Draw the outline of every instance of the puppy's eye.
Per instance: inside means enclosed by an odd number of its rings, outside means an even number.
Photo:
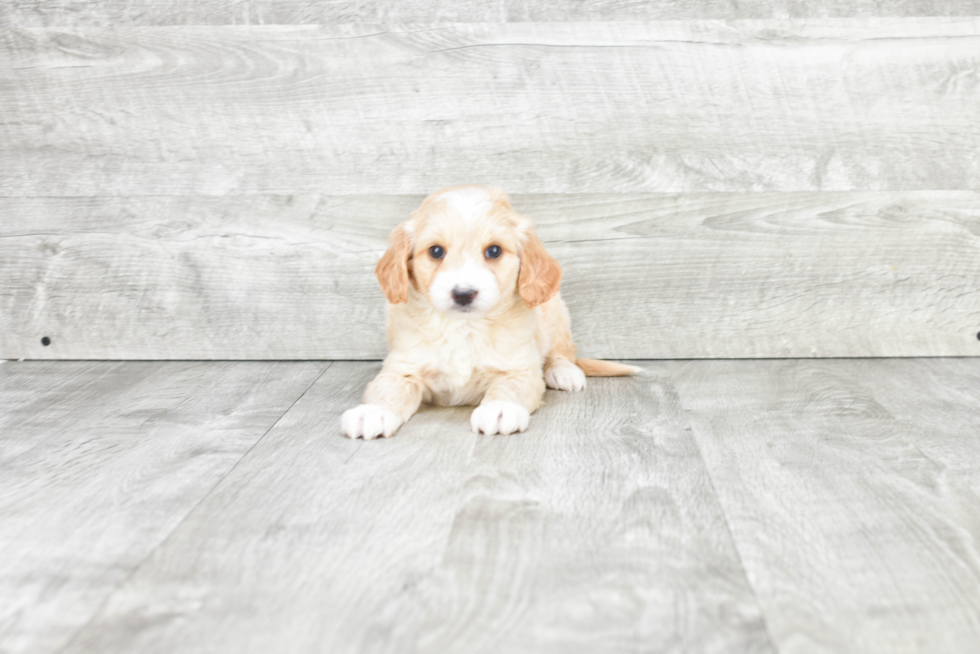
[[[488,247],[485,253],[485,258],[495,259],[501,256],[502,250],[499,246],[493,245]]]
[[[445,251],[443,247],[436,245],[429,247],[429,253],[432,258],[437,259],[442,259],[445,255]]]

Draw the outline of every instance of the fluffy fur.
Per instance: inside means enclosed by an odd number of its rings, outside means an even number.
[[[545,387],[568,391],[583,390],[587,376],[618,376],[636,373],[635,367],[603,361],[576,358],[567,309],[559,294],[561,268],[535,235],[532,224],[513,210],[506,193],[477,185],[444,189],[429,196],[413,214],[393,231],[388,249],[377,265],[376,274],[388,302],[388,355],[378,376],[367,387],[362,404],[343,413],[342,430],[349,438],[389,437],[425,403],[441,405],[478,405],[470,417],[473,432],[509,434],[527,429],[530,415],[542,404]]]

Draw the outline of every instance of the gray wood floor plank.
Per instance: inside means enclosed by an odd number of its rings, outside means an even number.
[[[530,432],[515,438],[478,437],[473,456],[477,464],[460,492],[461,500],[444,557],[429,591],[427,618],[419,634],[419,652],[529,652],[772,652],[758,606],[747,584],[675,390],[667,377],[655,375],[641,378],[592,380],[583,394],[548,393],[548,404],[535,415]]]
[[[65,652],[252,652],[285,651],[378,652],[771,651],[757,606],[741,570],[705,472],[669,384],[663,378],[596,381],[585,394],[551,395],[527,433],[513,437],[477,437],[468,431],[469,408],[427,410],[414,417],[394,439],[364,443],[339,436],[338,415],[356,401],[378,364],[337,362],[110,600]]]
[[[610,358],[782,357],[980,355],[980,294],[974,289],[980,270],[980,194],[974,191],[913,192],[515,195],[514,207],[536,221],[539,235],[564,267],[563,295],[572,313],[573,331],[583,355]],[[256,359],[380,358],[384,356],[384,301],[373,272],[391,229],[419,204],[421,196],[310,196],[119,198],[0,198],[0,213],[20,218],[0,225],[0,317],[0,356],[15,358],[171,358]]]
[[[966,652],[980,639],[980,465],[979,359],[722,361],[648,363],[645,378],[594,380],[583,394],[550,393],[528,432],[517,437],[481,437],[467,432],[468,408],[424,410],[390,441],[349,441],[338,434],[339,413],[356,401],[377,363],[336,362],[304,393],[326,364],[87,362],[4,362],[0,368],[0,607],[0,649],[6,652],[335,651],[381,652],[594,651]],[[268,428],[300,393],[304,396],[256,443],[253,428]]]
[[[3,448],[10,447],[15,441],[29,444],[44,436],[59,437],[55,430],[49,429],[53,425],[74,422],[76,414],[91,410],[93,405],[110,403],[121,393],[159,370],[162,364],[158,362],[139,362],[131,366],[124,366],[121,362],[87,361],[8,362],[0,375],[0,431],[3,435]]]
[[[0,551],[0,648],[4,652],[56,653],[93,617],[107,597],[170,533],[329,364],[320,363],[66,362],[5,362],[0,372]]]
[[[0,85],[0,192],[6,196],[194,195],[322,193],[343,194],[427,193],[453,183],[488,182],[518,193],[977,189],[980,178],[979,85],[970,82],[980,62],[980,17],[923,18],[549,23],[275,26],[204,26],[10,29],[0,32],[0,60],[7,61]]]
[[[658,2],[644,2],[633,0],[536,0],[471,0],[448,3],[431,0],[389,0],[374,2],[355,0],[320,2],[308,0],[88,0],[83,3],[60,0],[34,0],[0,4],[0,21],[20,26],[192,25],[267,24],[381,23],[400,22],[424,23],[447,22],[591,21],[722,19],[802,19],[826,17],[903,16],[980,16],[980,3],[976,0],[895,0],[885,3],[873,0],[822,0],[803,3],[793,0],[716,0],[709,2],[693,0],[666,0]]]
[[[336,362],[178,531],[118,593],[66,652],[278,651],[407,652],[422,614],[419,585],[439,561],[453,519],[457,489],[474,441],[467,437],[467,410],[424,411],[394,439],[381,442],[349,441],[339,433],[339,415],[358,401],[364,386],[378,370],[378,364]]]
[[[919,483],[939,493],[946,489],[955,489],[955,493],[946,493],[951,511],[955,511],[974,525],[973,534],[977,533],[976,498],[980,498],[980,366],[980,360],[969,358],[956,359],[917,359],[909,361],[877,360],[855,362],[854,376],[875,381],[865,385],[876,401],[908,429],[915,450],[905,467],[908,475],[916,476]]]
[[[880,360],[699,362],[663,364],[674,377],[753,588],[758,595],[773,640],[780,652],[964,652],[973,650],[980,639],[980,504],[977,500],[976,470],[980,468],[980,447],[977,440],[980,411],[975,397],[980,362],[974,360],[897,361]]]

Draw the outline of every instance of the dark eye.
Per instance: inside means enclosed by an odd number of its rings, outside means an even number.
[[[442,259],[445,255],[445,251],[443,247],[436,245],[429,247],[429,253],[432,258],[437,259]]]
[[[493,245],[488,247],[485,253],[486,258],[495,259],[501,256],[502,252],[501,248],[497,245]]]

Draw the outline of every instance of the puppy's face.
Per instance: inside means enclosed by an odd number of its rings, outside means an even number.
[[[465,186],[440,191],[428,197],[410,219],[394,230],[391,246],[377,266],[378,278],[390,303],[406,302],[410,284],[436,308],[444,313],[464,317],[477,317],[485,314],[503,301],[511,301],[517,292],[528,306],[534,306],[550,299],[559,288],[561,272],[557,262],[546,253],[527,221],[513,211],[506,195],[499,191],[479,186]]]
[[[416,212],[411,226],[416,232],[412,258],[414,277],[417,289],[426,295],[435,307],[443,312],[477,316],[484,314],[496,305],[503,295],[513,295],[520,265],[515,221],[509,207],[480,187],[465,187],[445,192]]]

